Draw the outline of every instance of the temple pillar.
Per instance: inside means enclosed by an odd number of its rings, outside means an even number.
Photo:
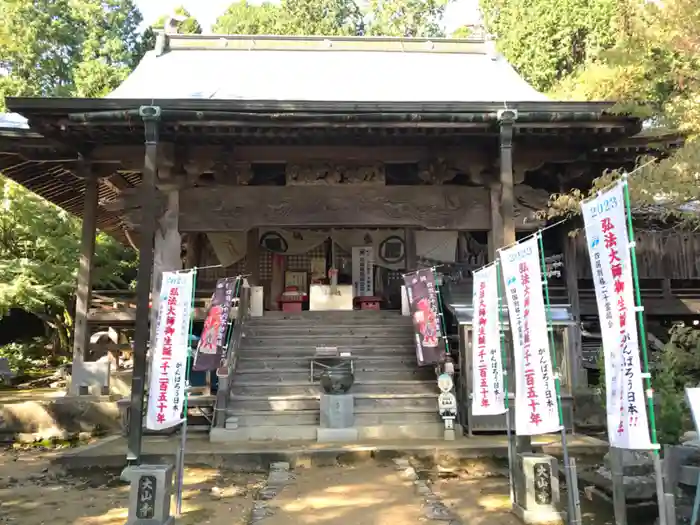
[[[514,192],[513,159],[512,147],[513,139],[514,123],[517,118],[517,113],[511,110],[499,111],[500,131],[500,193],[498,203],[500,218],[500,238],[494,239],[500,241],[499,247],[510,245],[516,242],[514,210]]]
[[[267,294],[267,308],[274,311],[280,310],[279,309],[278,299],[284,291],[285,285],[286,257],[283,254],[273,253],[272,256],[272,268],[269,294]]]
[[[498,249],[516,243],[514,208],[513,140],[514,124],[517,119],[517,110],[501,110],[498,115],[499,121],[499,176],[498,193],[494,196],[494,189],[491,190],[492,213],[491,246],[495,257]],[[516,441],[516,453],[527,453],[532,452],[532,444],[530,436],[517,436]]]
[[[570,361],[572,388],[572,393],[577,388],[586,388],[588,384],[587,370],[583,367],[583,353],[581,329],[580,302],[578,283],[578,256],[576,248],[576,238],[568,236],[568,230],[564,229],[562,233],[562,244],[564,256],[564,268],[566,279],[566,288],[574,323],[569,332]]]
[[[497,259],[498,249],[504,245],[503,236],[503,223],[500,205],[501,194],[500,183],[496,182],[491,184],[489,189],[491,217],[491,228],[487,236],[489,262]]]
[[[157,227],[155,232],[151,297],[151,317],[150,336],[151,348],[155,342],[157,319],[160,301],[160,291],[162,283],[162,276],[164,272],[182,269],[182,260],[181,256],[182,246],[181,236],[178,229],[179,203],[179,189],[172,185],[161,185],[160,190],[164,195],[166,204],[161,216],[157,220]],[[161,179],[169,177],[162,177],[160,172]]]
[[[246,267],[249,283],[252,285],[261,285],[260,280],[260,260],[259,262],[260,249],[259,228],[250,228],[247,233]]]
[[[127,462],[140,464],[144,397],[147,366],[147,355],[149,335],[149,303],[151,288],[151,276],[154,258],[154,240],[156,227],[157,203],[156,181],[158,166],[158,155],[160,108],[156,106],[142,106],[139,111],[144,123],[145,144],[144,165],[142,172],[142,182],[139,188],[140,204],[139,261],[136,291],[136,314],[134,340],[133,370],[131,392],[129,431],[127,447]]]
[[[416,270],[417,266],[416,239],[415,234],[415,230],[411,228],[406,228],[404,231],[405,253],[406,271],[409,272]]]
[[[84,199],[83,216],[81,239],[81,250],[77,281],[76,304],[74,324],[73,359],[73,368],[80,367],[85,361],[89,350],[90,338],[90,331],[88,325],[88,314],[91,301],[98,206],[98,195],[99,181],[92,169],[92,165],[85,160],[79,163],[79,175],[84,179],[86,187]],[[77,395],[81,392],[77,381],[72,381],[70,385],[69,394]]]

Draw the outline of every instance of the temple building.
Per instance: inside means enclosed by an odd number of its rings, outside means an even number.
[[[644,136],[639,118],[614,113],[610,102],[554,102],[535,90],[485,40],[173,35],[160,34],[157,43],[120,87],[105,98],[7,98],[7,105],[16,115],[0,122],[0,168],[6,176],[83,219],[83,246],[76,314],[74,364],[95,359],[91,335],[111,327],[134,339],[134,384],[143,385],[148,337],[148,291],[156,288],[163,271],[198,266],[197,305],[210,296],[218,278],[245,275],[251,291],[245,301],[254,311],[226,364],[217,372],[218,392],[208,392],[212,440],[314,439],[319,415],[319,391],[312,365],[320,347],[338,348],[354,355],[356,424],[363,439],[441,437],[435,370],[416,367],[411,320],[401,313],[403,273],[435,265],[442,280],[443,299],[453,338],[459,407],[466,407],[471,389],[468,367],[471,296],[470,272],[493,259],[496,250],[545,225],[539,215],[552,193],[587,187],[604,169],[632,168],[641,154],[664,155],[682,142],[678,136]],[[588,386],[586,342],[595,347],[595,304],[584,244],[564,227],[548,230],[545,245],[551,273],[568,427],[573,425],[574,392]],[[700,310],[699,236],[640,233],[637,243],[647,316],[697,315]],[[138,295],[91,290],[95,231],[99,229],[142,251]],[[467,408],[459,408],[458,423],[471,431],[501,429],[502,421],[471,421]],[[129,349],[128,341],[111,342],[110,350]]]

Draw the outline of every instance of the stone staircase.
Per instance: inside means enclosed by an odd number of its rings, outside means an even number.
[[[320,387],[317,379],[321,371],[317,367],[313,383],[310,377],[310,362],[317,346],[332,346],[351,353],[355,360],[355,383],[350,391],[355,397],[355,423],[361,439],[437,439],[443,437],[443,424],[437,412],[438,389],[433,368],[417,368],[410,318],[391,312],[353,311],[349,312],[304,312],[300,314],[268,313],[263,317],[251,319],[247,325],[231,387],[231,393],[225,429],[212,429],[211,441],[315,440],[319,423]]]

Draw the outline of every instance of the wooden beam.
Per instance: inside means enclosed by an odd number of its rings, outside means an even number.
[[[128,190],[132,188],[131,184],[119,173],[115,173],[100,180],[104,184],[117,193],[121,193]]]
[[[90,155],[91,160],[95,162],[109,162],[118,163],[124,170],[133,171],[140,171],[143,169],[144,145],[125,146],[127,145],[111,145],[109,146],[99,146],[93,149]],[[174,144],[170,143],[159,143],[158,152],[158,165],[159,169],[163,167],[172,166],[174,162],[176,148]]]
[[[193,188],[181,193],[181,231],[204,231],[208,232],[242,230],[267,226],[304,226],[308,227],[363,226],[424,227],[430,229],[447,229],[484,230],[490,228],[487,191],[482,188],[450,186],[357,186],[222,187]]]
[[[466,166],[485,165],[488,159],[482,148],[475,145],[470,148],[447,146],[449,147],[371,146],[239,146],[232,148],[225,146],[193,146],[178,154],[172,146],[160,159],[161,167],[165,156],[169,161],[170,165],[179,164],[186,168],[190,166],[205,166],[204,171],[211,169],[213,160],[219,160],[233,163],[238,162],[263,163],[299,163],[317,160],[334,160],[368,162],[405,163],[413,163],[436,158],[442,158],[461,169]],[[143,146],[101,146],[95,149],[92,158],[104,162],[108,161],[118,163],[126,170],[140,170],[142,166]]]
[[[181,232],[221,232],[246,230],[255,227],[408,227],[441,230],[489,230],[492,221],[489,212],[489,193],[486,188],[465,186],[403,186],[319,185],[315,186],[218,186],[189,188],[180,192],[180,221],[179,228]],[[127,224],[137,229],[142,219],[138,193],[130,192],[121,199],[119,207],[126,210],[124,217]],[[513,222],[520,230],[529,231],[540,225],[532,210],[516,205]]]

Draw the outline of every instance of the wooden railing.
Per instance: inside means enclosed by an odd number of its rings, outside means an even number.
[[[92,300],[88,315],[88,322],[95,324],[126,324],[133,323],[136,318],[136,296],[135,291],[125,290],[98,290],[92,292]],[[206,315],[206,310],[210,301],[213,288],[201,288],[196,290],[194,303],[195,319],[202,320]]]
[[[233,329],[233,333],[228,343],[221,366],[216,371],[218,379],[218,387],[214,411],[214,420],[213,425],[218,428],[224,428],[227,415],[226,411],[228,406],[230,397],[229,395],[231,384],[236,368],[238,355],[246,324],[250,317],[250,295],[251,289],[247,286],[241,286],[238,301],[238,309]]]
[[[687,281],[674,279],[641,279],[640,284],[640,290],[646,314],[654,316],[677,316],[696,315],[700,314],[700,280]],[[588,316],[597,316],[598,314],[593,281],[589,279],[579,279],[578,284],[581,315]],[[561,279],[552,279],[548,282],[550,299],[553,304],[570,304],[567,288]],[[467,303],[471,303],[471,279],[458,280],[459,300]]]
[[[700,284],[696,281],[686,281],[671,279],[641,279],[640,284],[640,291],[647,315],[653,315],[657,316],[690,315],[700,313]],[[582,315],[597,315],[596,299],[593,280],[582,278],[579,282],[579,298]],[[568,303],[569,300],[566,287],[560,282],[550,282],[549,288],[550,296],[553,303]]]

